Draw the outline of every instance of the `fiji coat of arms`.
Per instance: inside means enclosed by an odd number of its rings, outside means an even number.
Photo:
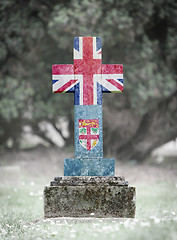
[[[97,144],[99,140],[99,120],[97,119],[79,119],[79,141],[82,146],[89,151],[90,150],[94,148]]]

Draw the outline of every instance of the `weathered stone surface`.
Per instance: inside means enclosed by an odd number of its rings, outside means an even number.
[[[135,187],[129,187],[127,182],[121,177],[56,177],[55,181],[51,182],[51,186],[46,186],[44,190],[44,211],[45,217],[106,217],[116,217],[133,218],[135,215]]]
[[[101,63],[101,38],[97,37],[76,37],[74,40],[74,64],[60,65],[53,65],[52,70],[53,88],[53,92],[74,92],[75,146],[75,157],[71,159],[64,159],[64,175],[69,177],[56,177],[49,187],[45,187],[44,194],[44,209],[45,217],[88,217],[92,216],[97,217],[122,217],[126,218],[134,217],[135,213],[135,188],[128,186],[128,182],[123,177],[114,177],[115,163],[115,159],[103,159],[103,133],[102,110],[102,92],[123,92],[123,66],[119,64],[106,65]]]
[[[75,158],[71,159],[65,159],[64,166],[64,176],[114,176],[114,159],[103,159],[103,131],[102,108],[102,93],[116,92],[119,93],[123,92],[123,65],[119,64],[102,64],[102,60],[101,37],[74,37],[74,64],[56,64],[52,66],[53,93],[74,92],[74,123]]]
[[[99,158],[97,159],[103,158],[103,128],[102,109],[102,105],[75,105],[74,107],[75,133],[75,158],[78,159],[92,159]],[[97,120],[98,122],[99,135],[99,139],[96,145],[91,150],[87,150],[89,149],[83,147],[80,142],[80,135],[79,120],[83,120],[81,119],[90,120]],[[96,135],[92,135],[90,136],[94,136]]]
[[[100,177],[84,176],[80,177],[78,176],[76,177],[65,176],[61,177],[55,177],[53,181],[49,184],[52,186],[79,186],[96,185],[101,185],[99,184],[106,186],[128,186],[128,182],[127,181],[126,182],[124,177],[110,177],[112,176],[106,177]]]
[[[64,162],[64,176],[114,176],[115,170],[115,161],[114,159],[94,158],[90,159],[84,158],[86,159],[73,158],[75,159],[65,159]]]

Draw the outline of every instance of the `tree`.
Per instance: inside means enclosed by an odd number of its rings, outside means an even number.
[[[177,57],[176,38],[177,5],[175,1],[156,0],[143,2],[139,1],[133,2],[129,0],[122,1],[108,0],[99,0],[48,1],[36,1],[32,0],[24,1],[13,1],[0,3],[0,42],[1,82],[0,95],[1,99],[0,106],[0,140],[4,146],[10,135],[14,140],[14,146],[18,146],[20,135],[25,124],[31,125],[37,134],[45,136],[39,128],[39,122],[43,120],[49,121],[56,127],[58,115],[68,117],[72,130],[72,96],[56,94],[52,95],[50,91],[51,65],[55,63],[72,63],[72,48],[74,36],[101,36],[103,41],[103,63],[124,63],[125,90],[123,95],[110,94],[104,96],[104,145],[105,153],[115,155],[120,159],[133,159],[141,160],[148,156],[152,149],[176,137],[177,133],[176,119],[177,115],[177,78],[176,61]]]

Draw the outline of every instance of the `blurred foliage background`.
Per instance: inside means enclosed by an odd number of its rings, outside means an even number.
[[[44,128],[39,128],[42,121],[51,123],[56,130],[62,135],[67,147],[73,143],[73,96],[69,94],[51,94],[51,64],[59,64],[72,63],[73,37],[78,36],[102,36],[103,58],[103,63],[120,63],[124,65],[124,94],[105,94],[103,107],[104,135],[104,153],[116,155],[120,159],[136,159],[140,161],[147,157],[154,148],[177,137],[177,24],[177,2],[173,0],[156,0],[146,1],[138,0],[134,1],[128,0],[73,0],[69,1],[49,0],[1,0],[0,5],[0,136],[1,149],[12,147],[18,150],[25,125],[29,126],[31,131],[44,139],[52,145],[56,143],[47,136]],[[70,138],[66,138],[62,132],[62,127],[58,122],[58,118],[65,118],[69,123]],[[11,139],[11,145],[7,144]]]

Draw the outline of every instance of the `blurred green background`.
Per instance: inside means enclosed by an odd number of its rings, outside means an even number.
[[[121,159],[134,159],[141,161],[147,157],[153,149],[177,137],[177,37],[176,33],[177,19],[177,2],[173,0],[156,0],[146,1],[138,0],[134,1],[128,0],[74,0],[70,1],[44,0],[1,0],[0,5],[0,139],[1,149],[17,149],[24,148],[22,138],[25,128],[46,141],[49,145],[55,145],[55,140],[49,137],[45,127],[41,127],[41,123],[49,123],[61,136],[65,143],[65,147],[73,146],[73,94],[51,94],[51,64],[72,64],[73,39],[76,36],[102,36],[103,58],[103,63],[119,63],[124,65],[124,94],[105,94],[103,98],[104,146],[104,154],[111,154]],[[64,134],[63,127],[61,120],[68,123],[69,135]]]
[[[160,151],[161,155],[157,155],[155,160],[146,161],[141,164],[136,164],[149,157],[153,149],[177,138],[177,9],[177,2],[173,0],[71,0],[0,0],[0,207],[0,239],[78,239],[115,239],[171,239],[176,240],[177,232],[177,211],[176,207],[177,191],[177,150],[171,156],[164,154],[169,153],[169,148]],[[104,146],[104,155],[116,159],[116,176],[123,176],[137,189],[136,200],[136,218],[131,220],[122,220],[118,223],[112,219],[110,222],[100,219],[89,222],[74,222],[68,220],[56,221],[43,219],[43,189],[54,177],[63,175],[63,158],[73,158],[74,150],[73,114],[74,98],[72,94],[52,94],[52,64],[73,64],[73,41],[75,36],[102,36],[103,58],[103,64],[124,64],[124,94],[104,94],[103,99]]]

